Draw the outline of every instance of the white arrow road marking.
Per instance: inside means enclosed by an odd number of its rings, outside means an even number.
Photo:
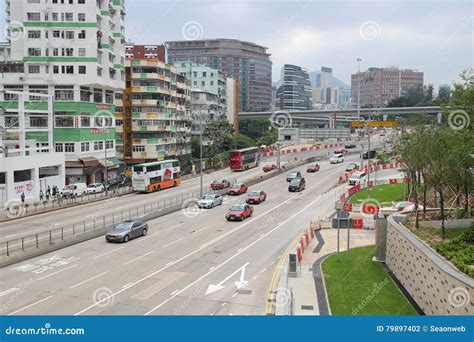
[[[16,291],[20,289],[18,288],[12,288],[10,289],[0,293],[0,297],[1,297],[8,294]]]
[[[248,262],[242,266],[228,276],[218,284],[217,285],[211,284],[209,285],[207,290],[206,292],[206,296],[224,288],[223,284],[236,274],[240,272],[240,280],[235,282],[236,285],[239,290],[242,287],[247,283],[244,279],[245,279],[245,272],[246,266],[251,262]]]

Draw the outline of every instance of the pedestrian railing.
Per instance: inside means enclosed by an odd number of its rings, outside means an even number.
[[[161,216],[161,212],[167,210],[176,211],[195,206],[200,195],[199,189],[188,193],[173,197],[169,197],[154,202],[109,214],[103,215],[101,213],[114,204],[112,203],[117,197],[115,196],[103,201],[98,205],[96,210],[82,221],[77,223],[47,230],[42,232],[0,242],[0,256],[9,256],[14,253],[31,251],[48,245],[58,244],[93,233],[99,233],[99,230],[109,228],[125,220],[140,220],[148,217],[152,218]],[[203,195],[211,193],[218,193],[222,194],[226,191],[215,192],[208,189],[204,191]]]

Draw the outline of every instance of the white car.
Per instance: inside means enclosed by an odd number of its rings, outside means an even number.
[[[332,164],[343,163],[344,161],[344,155],[340,153],[338,154],[334,154],[330,159],[330,163]]]
[[[350,185],[356,185],[360,184],[362,180],[366,175],[366,173],[364,172],[358,172],[354,174],[348,179],[349,186]]]
[[[358,164],[354,163],[350,163],[346,168],[346,171],[349,172],[350,172],[358,168]]]
[[[91,183],[93,184],[89,184],[87,188],[87,193],[90,194],[100,193],[106,190],[103,184],[101,183]]]
[[[73,197],[82,196],[86,194],[87,194],[87,185],[84,183],[77,183],[75,184],[70,184],[65,187],[61,190],[60,189],[59,194],[63,197]]]
[[[207,208],[209,209],[214,207],[218,205],[222,205],[223,201],[223,197],[217,194],[211,194],[203,196],[200,200],[199,199],[198,204],[197,204],[199,208]]]

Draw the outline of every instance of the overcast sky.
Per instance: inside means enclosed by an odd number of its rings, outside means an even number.
[[[440,84],[452,82],[462,70],[472,66],[473,56],[473,7],[470,0],[406,1],[346,1],[252,0],[126,0],[126,38],[136,43],[156,44],[169,40],[204,38],[239,38],[269,47],[273,64],[273,81],[279,80],[282,63],[298,64],[313,72],[321,66],[333,67],[334,75],[346,83],[350,84],[350,74],[357,71],[357,56],[362,59],[361,68],[393,66],[416,69],[424,72],[426,83]]]

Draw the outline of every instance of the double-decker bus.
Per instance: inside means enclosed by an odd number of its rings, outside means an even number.
[[[240,171],[249,169],[255,167],[259,166],[260,156],[260,149],[257,147],[244,148],[246,149],[235,150],[231,151],[229,156],[230,164],[230,169],[236,171]]]
[[[166,160],[164,161],[153,162],[135,165],[133,166],[132,183],[133,191],[147,193],[161,190],[179,185],[181,183],[180,174],[180,165],[178,160]]]

